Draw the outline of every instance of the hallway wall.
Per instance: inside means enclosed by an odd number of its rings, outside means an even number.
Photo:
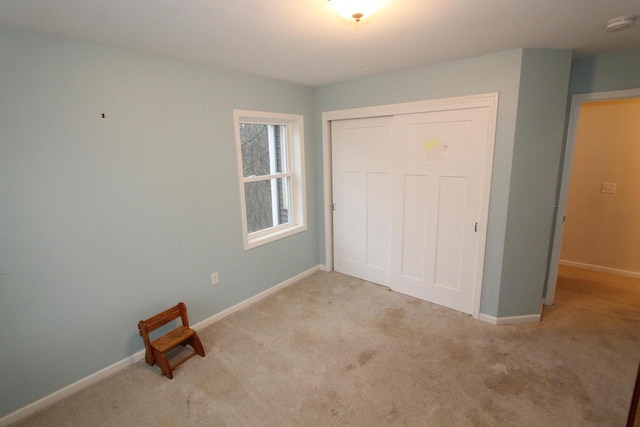
[[[633,272],[640,274],[640,201],[637,190],[640,186],[640,113],[640,97],[620,100],[586,102],[581,105],[573,165],[561,260],[594,266]],[[616,184],[615,194],[602,193],[601,186],[604,182]]]

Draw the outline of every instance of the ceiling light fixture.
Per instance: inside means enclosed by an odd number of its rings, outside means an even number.
[[[623,30],[629,28],[633,26],[635,22],[636,16],[630,16],[622,16],[611,19],[607,21],[606,28],[607,32],[611,32]]]
[[[357,23],[362,19],[367,17],[374,13],[378,9],[380,8],[384,0],[329,0],[330,4],[336,11],[340,15],[348,19],[354,19]]]

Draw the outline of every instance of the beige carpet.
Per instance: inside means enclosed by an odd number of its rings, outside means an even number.
[[[384,288],[335,273],[317,273],[255,305],[205,329],[200,334],[208,355],[204,358],[194,357],[175,371],[174,381],[161,376],[158,368],[139,363],[40,412],[18,424],[28,426],[334,426],[341,425],[362,426],[385,425],[422,426],[624,426],[640,352],[640,280],[562,268],[555,306],[545,309],[542,323],[501,326],[486,324],[459,313],[389,291]]]

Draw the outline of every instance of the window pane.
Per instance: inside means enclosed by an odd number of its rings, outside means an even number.
[[[290,177],[283,179],[272,179],[247,183],[245,185],[245,201],[247,212],[247,228],[249,233],[251,233],[279,225],[291,222],[290,195]]]
[[[286,133],[286,125],[280,125],[254,124],[240,123],[241,150],[242,154],[243,174],[244,177],[255,176],[261,176],[278,173],[287,172]]]
[[[286,130],[286,126],[282,125],[280,126],[274,126],[275,136],[276,158],[276,169],[278,173],[288,173],[289,171],[287,160],[288,158],[287,153]]]
[[[292,221],[291,211],[290,206],[291,206],[290,199],[291,195],[290,190],[290,177],[275,180],[277,184],[278,188],[278,206],[279,224],[284,224],[288,223]]]

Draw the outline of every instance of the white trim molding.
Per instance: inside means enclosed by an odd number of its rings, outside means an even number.
[[[193,329],[198,330],[202,329],[232,314],[247,308],[274,293],[281,290],[302,279],[318,271],[322,270],[322,266],[318,265],[278,284],[237,304],[218,313],[191,326]]]
[[[49,406],[119,371],[138,362],[144,358],[145,351],[142,350],[134,354],[85,377],[80,380],[62,388],[40,399],[7,415],[0,419],[0,427],[4,427],[21,420],[36,412]]]
[[[496,325],[502,325],[524,323],[533,323],[540,322],[541,318],[541,314],[524,315],[520,316],[499,317],[495,317],[480,313],[478,319],[482,321]]]
[[[516,316],[499,317],[495,317],[480,313],[479,320],[496,325],[503,325],[525,323],[536,323],[541,321],[544,304],[544,297],[541,301],[540,309],[540,313],[536,314]]]
[[[145,350],[141,350],[88,376],[81,379],[13,412],[1,418],[0,419],[0,427],[5,427],[17,422],[40,410],[45,408],[75,393],[144,359]],[[278,291],[318,271],[322,270],[326,271],[326,266],[318,265],[278,284],[235,305],[191,326],[194,330],[200,330],[230,315],[246,308]]]
[[[572,261],[561,259],[559,264],[562,265],[588,270],[606,273],[620,276],[636,278],[640,278],[640,272],[631,271],[602,266]]]

